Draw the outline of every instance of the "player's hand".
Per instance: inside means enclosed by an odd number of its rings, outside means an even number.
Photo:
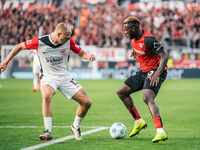
[[[150,79],[151,81],[150,82],[150,86],[157,86],[159,82],[159,76],[157,74],[153,74],[155,75],[152,75]]]
[[[96,58],[94,54],[90,54],[89,61],[93,62],[94,60],[95,62]]]
[[[129,57],[132,57],[136,60],[138,60],[137,56],[135,51],[133,49],[131,56]]]
[[[2,73],[7,67],[8,66],[4,63],[0,63],[0,69]]]

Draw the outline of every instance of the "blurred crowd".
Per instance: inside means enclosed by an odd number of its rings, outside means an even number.
[[[46,8],[28,9],[24,11],[15,9],[10,9],[3,11],[1,16],[0,17],[0,46],[4,44],[5,45],[14,45],[24,41],[29,40],[35,37],[48,34],[54,31],[56,25],[60,22],[65,22],[71,25],[72,30],[73,29],[77,21],[78,16],[78,12],[79,12],[73,3],[71,3],[70,7],[63,7],[63,9],[56,7],[50,8],[52,9]]]
[[[130,48],[130,40],[124,35],[123,22],[125,18],[131,15],[137,16],[140,20],[142,26],[149,30],[161,43],[173,46],[188,46],[192,48],[200,48],[200,8],[186,9],[181,12],[177,10],[172,11],[166,8],[160,9],[153,9],[145,12],[140,10],[129,10],[129,9],[114,3],[103,6],[104,5],[89,6],[81,12],[82,8],[77,6],[72,2],[69,6],[65,6],[62,8],[55,7],[50,9],[46,8],[40,8],[22,11],[15,9],[11,10],[11,9],[3,11],[0,17],[0,45],[13,45],[33,38],[38,36],[47,34],[52,32],[57,24],[60,22],[65,22],[71,25],[71,28],[77,31],[73,30],[73,37],[76,42],[81,45],[95,45],[101,47],[123,47]],[[82,20],[81,16],[85,17]]]
[[[166,45],[173,46],[187,46],[193,48],[200,48],[200,9],[198,8],[191,9],[186,9],[182,12],[176,10],[172,11],[166,8],[160,9],[153,9],[145,12],[140,10],[130,10],[116,4],[111,4],[106,7],[102,7],[98,6],[87,8],[87,24],[82,29],[82,33],[78,36],[81,36],[78,38],[80,42],[87,45],[90,44],[94,44],[103,47],[118,46],[129,47],[129,41],[124,34],[123,26],[123,22],[125,18],[131,15],[137,16],[140,20],[141,26],[147,29],[161,42]]]

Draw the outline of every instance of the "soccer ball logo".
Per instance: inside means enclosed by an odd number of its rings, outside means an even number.
[[[126,133],[126,128],[124,124],[117,122],[118,123],[114,123],[110,128],[110,134],[113,139],[121,139],[125,137]]]

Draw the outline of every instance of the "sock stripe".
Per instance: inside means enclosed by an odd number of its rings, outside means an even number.
[[[163,128],[163,125],[161,117],[158,118],[160,118],[161,125]]]
[[[128,109],[128,110],[134,119],[135,120],[137,120],[141,118],[140,114],[139,113],[136,108],[136,107],[131,108],[133,109]]]
[[[135,113],[133,110],[134,109],[130,109],[129,111],[133,117],[134,118],[136,118],[136,114]]]

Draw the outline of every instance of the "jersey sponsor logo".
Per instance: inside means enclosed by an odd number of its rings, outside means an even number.
[[[66,52],[65,48],[64,50],[63,48],[60,52],[61,55],[64,55]]]
[[[53,64],[51,65],[61,64],[63,61],[63,57],[48,57],[47,59],[46,57],[46,62],[49,63]]]
[[[145,55],[145,52],[143,51],[138,50],[134,48],[133,48],[136,52],[140,54]]]
[[[143,46],[143,44],[141,43],[139,43],[139,47],[142,48]]]

